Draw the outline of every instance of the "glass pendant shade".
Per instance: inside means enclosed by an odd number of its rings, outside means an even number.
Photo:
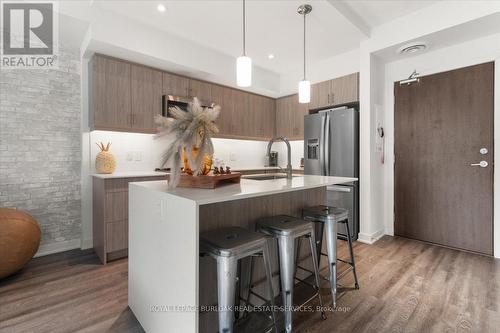
[[[299,103],[309,103],[310,101],[310,81],[304,80],[303,80],[299,82]]]
[[[241,56],[237,58],[236,68],[237,76],[237,85],[241,87],[247,87],[251,86],[252,78],[252,61],[250,57],[245,56]]]

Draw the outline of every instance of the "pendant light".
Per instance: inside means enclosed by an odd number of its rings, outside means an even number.
[[[303,5],[299,6],[297,12],[301,15],[303,15],[303,47],[304,45],[303,54],[303,61],[304,59],[303,68],[303,79],[299,83],[299,103],[310,103],[310,81],[306,80],[306,15],[312,11],[312,6],[308,4]]]
[[[245,0],[243,0],[243,55],[237,58],[236,67],[237,81],[237,85],[241,87],[247,87],[251,86],[252,76],[252,61],[250,57],[246,56],[246,25]]]

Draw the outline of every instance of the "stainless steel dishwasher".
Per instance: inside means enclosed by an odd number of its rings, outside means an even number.
[[[349,210],[349,226],[352,238],[354,240],[358,239],[359,225],[359,219],[358,184],[357,183],[350,184],[336,185],[328,186],[326,196],[327,202],[326,204],[330,206],[341,207]],[[347,233],[343,224],[338,224],[338,238],[346,240],[347,238]]]

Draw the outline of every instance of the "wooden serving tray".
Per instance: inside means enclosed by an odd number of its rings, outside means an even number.
[[[242,174],[239,172],[233,172],[230,174],[225,174],[215,175],[211,173],[207,175],[193,176],[185,174],[181,174],[179,184],[176,186],[180,187],[197,188],[212,189],[223,184],[230,183],[240,183],[240,179]]]

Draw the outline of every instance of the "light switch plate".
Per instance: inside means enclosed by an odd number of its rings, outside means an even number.
[[[142,161],[142,152],[138,151],[139,152],[134,152],[134,161]]]

